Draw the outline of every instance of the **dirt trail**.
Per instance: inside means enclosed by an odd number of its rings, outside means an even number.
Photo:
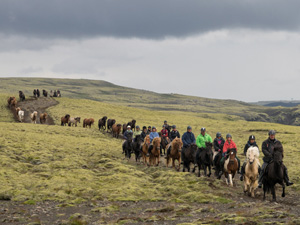
[[[25,112],[24,121],[26,123],[31,123],[31,121],[30,114],[35,111],[39,112],[38,113],[38,116],[37,123],[40,124],[39,115],[43,113],[47,112],[47,108],[57,105],[58,103],[54,98],[48,97],[42,97],[38,98],[30,98],[22,102],[18,102],[17,107],[19,107]],[[52,117],[51,117],[48,112],[48,117],[45,124],[50,125],[54,125],[54,122]],[[14,110],[12,108],[12,113],[13,113],[16,120],[17,121],[19,121],[17,116]]]

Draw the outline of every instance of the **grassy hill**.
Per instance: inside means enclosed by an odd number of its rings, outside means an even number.
[[[15,93],[17,96],[19,90],[23,90],[26,96],[30,96],[35,88],[50,90],[60,89],[64,97],[76,99],[87,99],[126,106],[151,110],[191,112],[202,113],[214,113],[238,116],[240,119],[248,121],[255,121],[270,122],[291,125],[300,125],[300,106],[290,108],[280,107],[268,107],[250,104],[244,102],[232,100],[224,100],[212,99],[174,94],[162,94],[136,89],[119,86],[113,84],[105,81],[87,80],[59,79],[33,78],[0,78],[0,89],[5,93]]]

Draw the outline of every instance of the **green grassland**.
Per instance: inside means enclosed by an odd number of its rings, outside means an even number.
[[[145,109],[150,110],[191,112],[212,113],[217,113],[229,115],[235,115],[247,121],[253,121],[272,122],[290,125],[300,125],[300,107],[287,108],[283,107],[267,107],[249,104],[244,102],[232,100],[222,100],[205,98],[175,94],[161,94],[148,91],[124,87],[113,84],[105,81],[87,80],[62,79],[30,78],[0,78],[0,86],[1,92],[8,93],[15,93],[17,96],[19,90],[23,90],[26,96],[31,96],[34,88],[45,89],[48,91],[57,89],[61,90],[63,97],[78,99],[87,99],[104,102]],[[201,94],[200,89],[198,94]]]

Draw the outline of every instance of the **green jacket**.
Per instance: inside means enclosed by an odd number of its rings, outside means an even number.
[[[133,132],[133,137],[134,139],[137,135],[141,135],[142,131],[140,130],[141,131],[137,131]]]
[[[196,140],[196,144],[198,147],[199,148],[204,148],[206,147],[205,143],[208,142],[212,143],[212,139],[210,135],[206,133],[205,133],[204,137],[202,134],[198,135]]]

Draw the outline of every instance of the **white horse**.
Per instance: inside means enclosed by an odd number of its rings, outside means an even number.
[[[76,118],[71,117],[69,120],[68,125],[71,126],[75,125],[76,128],[77,126],[77,122],[80,123],[80,117],[74,117]]]
[[[39,112],[35,111],[31,114],[31,119],[32,123],[36,124],[37,119],[37,115],[38,113]]]
[[[18,113],[18,117],[20,122],[23,122],[24,120],[24,111],[23,110],[19,110]]]
[[[244,191],[245,195],[247,193],[252,196],[250,197],[255,197],[255,193],[254,192],[258,185],[258,169],[260,165],[259,158],[259,149],[256,147],[250,147],[247,151],[246,158],[247,156],[247,163],[245,168],[244,181]]]

